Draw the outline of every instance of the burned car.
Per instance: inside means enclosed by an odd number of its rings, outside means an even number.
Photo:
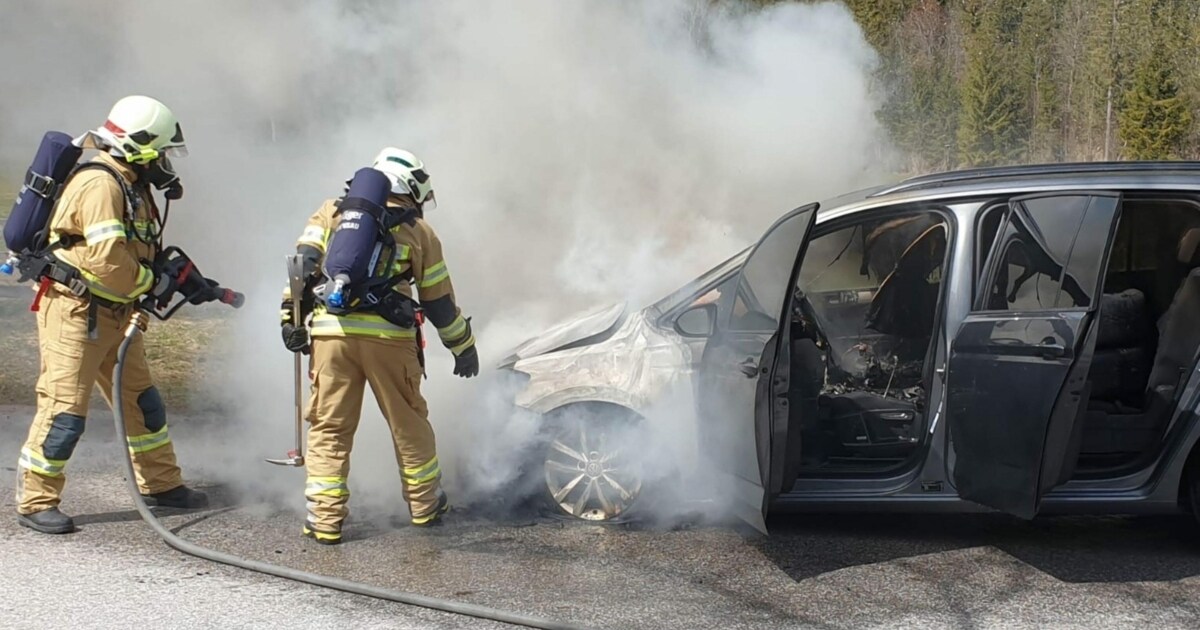
[[[1128,162],[1042,165],[968,170],[915,178],[798,208],[779,219],[756,244],[657,303],[631,313],[621,306],[600,309],[519,346],[500,366],[523,379],[514,403],[544,417],[551,430],[538,456],[548,505],[567,516],[605,522],[635,511],[644,485],[626,451],[604,446],[615,424],[636,426],[664,392],[683,385],[692,391],[700,465],[715,468],[740,517],[763,530],[767,511],[1001,511],[1027,519],[1042,513],[1191,513],[1200,518],[1200,378],[1196,378],[1200,323],[1200,162]]]

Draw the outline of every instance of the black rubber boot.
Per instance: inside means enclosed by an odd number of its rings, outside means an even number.
[[[420,517],[412,516],[411,525],[418,527],[430,527],[442,524],[442,516],[449,511],[450,507],[447,495],[443,493],[439,497],[438,502],[431,513]]]
[[[303,536],[314,539],[318,544],[327,545],[336,545],[342,543],[341,532],[329,532],[318,530],[314,530],[305,524],[303,528]]]
[[[75,525],[72,518],[62,513],[57,507],[29,514],[18,514],[18,524],[42,533],[51,534],[62,534],[69,533],[75,530]]]
[[[183,485],[158,493],[142,496],[148,506],[187,509],[200,509],[208,506],[208,499],[205,493],[191,489]]]

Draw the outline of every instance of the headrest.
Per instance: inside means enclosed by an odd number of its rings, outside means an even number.
[[[1178,261],[1183,264],[1189,266],[1195,266],[1200,265],[1200,228],[1192,228],[1185,232],[1179,243],[1178,256]]]

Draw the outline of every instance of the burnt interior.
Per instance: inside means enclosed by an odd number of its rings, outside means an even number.
[[[936,325],[947,246],[948,226],[940,213],[918,210],[898,217],[856,222],[815,237],[808,246],[793,304],[791,343],[790,415],[793,427],[800,426],[800,469],[807,471],[877,471],[904,464],[918,449],[926,411],[926,390],[931,342]]]

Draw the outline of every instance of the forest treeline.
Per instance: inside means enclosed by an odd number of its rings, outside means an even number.
[[[880,57],[876,80],[886,97],[879,116],[909,160],[909,171],[1037,162],[1151,159],[1196,159],[1200,154],[1200,0],[845,0]]]

